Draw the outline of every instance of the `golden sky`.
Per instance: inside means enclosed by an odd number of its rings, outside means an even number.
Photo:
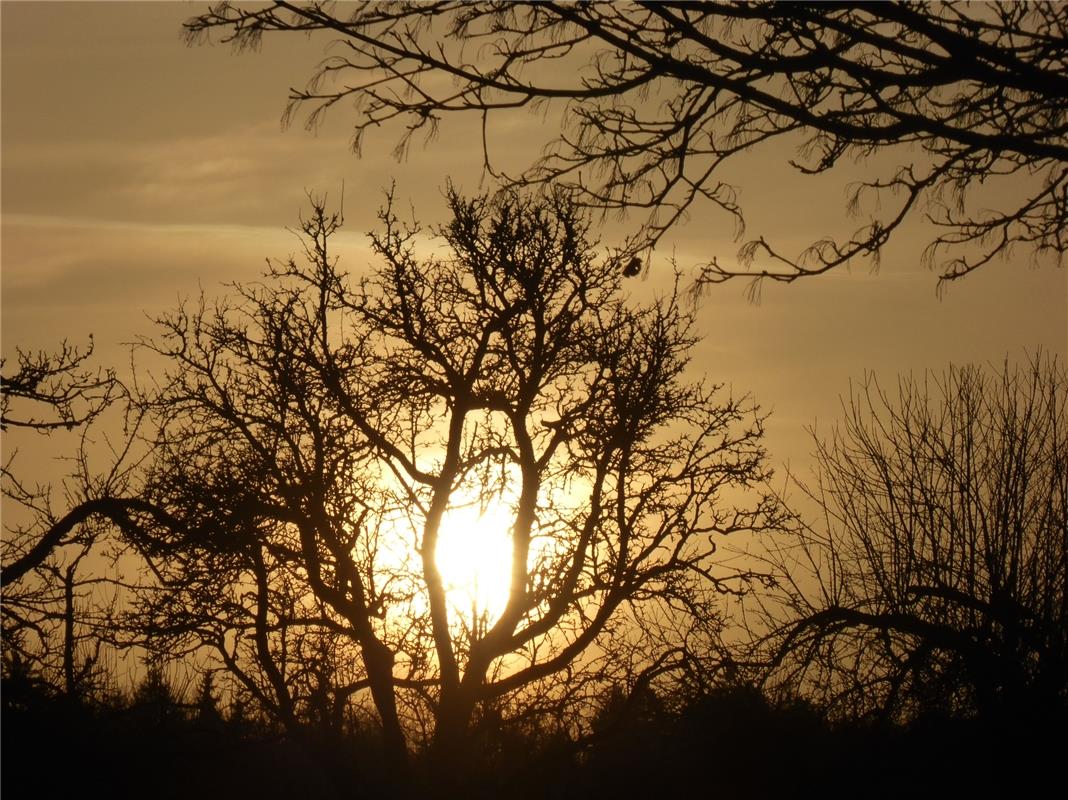
[[[257,278],[266,257],[283,257],[296,248],[285,228],[294,224],[309,191],[335,196],[344,180],[347,233],[340,243],[348,270],[358,272],[367,259],[363,233],[372,228],[383,191],[395,179],[397,197],[428,223],[444,221],[441,189],[449,176],[468,192],[479,189],[481,157],[475,120],[446,120],[440,139],[398,164],[390,154],[398,132],[388,130],[368,139],[362,160],[351,154],[345,108],[339,106],[316,134],[279,125],[289,86],[301,86],[322,54],[323,40],[288,35],[266,40],[261,51],[236,55],[225,45],[188,47],[181,41],[181,22],[206,8],[206,3],[0,3],[2,42],[2,348],[6,357],[15,347],[42,348],[95,334],[100,362],[123,367],[129,359],[123,344],[152,331],[148,315],[173,307],[180,296],[217,295],[223,282]],[[747,303],[742,282],[712,288],[698,314],[704,337],[693,366],[774,410],[767,441],[774,462],[801,466],[811,448],[802,427],[834,421],[849,380],[873,369],[887,385],[900,373],[963,363],[1019,359],[1039,347],[1068,360],[1068,269],[1030,268],[1026,255],[987,266],[935,296],[936,277],[920,265],[925,233],[919,223],[905,228],[886,250],[878,275],[865,265],[787,286],[767,286],[760,306]],[[825,235],[850,231],[860,223],[845,218],[845,179],[797,179],[783,164],[793,154],[762,152],[736,167],[750,233],[801,246]],[[672,256],[684,270],[716,253],[729,261],[738,248],[729,219],[695,217],[663,241],[645,282],[635,282],[635,293],[650,293],[665,284]],[[500,121],[494,158],[523,165],[535,158],[552,122],[523,111]],[[624,230],[615,221],[602,232],[607,245]]]

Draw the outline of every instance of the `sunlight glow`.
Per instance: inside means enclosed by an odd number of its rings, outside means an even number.
[[[443,517],[436,552],[437,565],[443,579],[451,607],[469,624],[484,626],[492,624],[504,610],[508,599],[512,553],[511,528],[514,516],[504,504],[493,504],[482,510],[476,502],[451,507]]]

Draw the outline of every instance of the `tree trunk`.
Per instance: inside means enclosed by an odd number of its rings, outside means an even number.
[[[408,756],[406,740],[400,724],[397,712],[392,673],[394,657],[388,647],[377,640],[363,643],[363,656],[374,703],[379,714],[382,727],[384,757],[389,768],[403,771],[407,769]]]
[[[430,773],[439,792],[442,797],[456,796],[468,786],[475,767],[470,737],[470,727],[474,704],[471,693],[460,687],[444,694],[436,715],[434,736],[431,744],[429,765]]]
[[[74,699],[78,693],[75,675],[75,620],[74,593],[75,565],[71,565],[65,572],[64,589],[65,604],[64,609],[64,634],[63,665],[65,688],[65,692],[68,699]]]

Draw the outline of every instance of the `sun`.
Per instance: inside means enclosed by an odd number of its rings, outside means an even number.
[[[482,509],[477,502],[453,504],[442,519],[436,551],[436,562],[446,590],[450,606],[470,624],[481,620],[484,625],[492,624],[500,615],[507,604],[511,572],[512,544],[511,530],[513,515],[503,503],[491,504]]]

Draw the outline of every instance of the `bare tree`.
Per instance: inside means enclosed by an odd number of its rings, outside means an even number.
[[[84,350],[63,342],[57,351],[32,353],[17,350],[17,369],[2,378],[0,430],[23,429],[53,437],[73,430],[75,452],[65,458],[67,473],[61,481],[39,484],[16,474],[17,447],[7,453],[0,474],[4,504],[2,611],[6,671],[25,670],[59,688],[68,698],[83,698],[107,676],[104,661],[115,622],[115,600],[128,586],[118,571],[105,575],[99,565],[118,559],[127,546],[110,534],[132,525],[132,517],[144,512],[159,513],[143,502],[126,496],[139,463],[134,449],[136,418],[126,417],[127,429],[116,447],[106,435],[101,445],[110,465],[100,471],[90,466],[91,430],[105,412],[122,404],[126,391],[111,369],[88,367],[93,350],[92,339]],[[65,511],[54,510],[60,500]]]
[[[743,226],[735,188],[721,177],[734,157],[775,146],[798,155],[790,164],[804,175],[824,173],[843,163],[891,151],[899,166],[851,185],[848,208],[862,223],[852,237],[819,240],[797,255],[781,251],[761,235],[741,247],[738,266],[724,266],[713,256],[699,270],[699,286],[742,276],[788,282],[878,254],[896,229],[909,217],[924,216],[940,228],[925,254],[940,270],[940,283],[956,279],[1017,247],[1062,264],[1068,204],[1066,6],[1055,2],[915,5],[903,2],[816,5],[789,3],[522,3],[468,2],[331,4],[278,2],[257,9],[223,2],[184,25],[191,42],[216,31],[240,48],[255,46],[266,31],[326,31],[341,41],[302,90],[292,90],[286,120],[299,107],[310,106],[309,126],[342,100],[353,100],[357,115],[353,145],[358,152],[367,131],[395,121],[403,132],[395,152],[402,157],[416,133],[432,138],[442,117],[459,111],[488,116],[510,108],[563,106],[561,136],[547,142],[543,156],[518,176],[499,175],[508,186],[542,184],[569,188],[582,205],[604,212],[637,211],[649,216],[618,255],[620,265],[654,244],[687,213],[717,209]],[[1004,187],[1002,191],[977,197],[981,183]],[[486,170],[497,175],[484,140]]]
[[[942,375],[902,379],[895,395],[889,395],[870,377],[851,394],[844,423],[817,446],[818,471],[812,484],[798,484],[821,512],[818,522],[801,527],[799,540],[785,545],[772,557],[780,574],[788,575],[780,595],[765,604],[776,666],[771,679],[814,694],[840,715],[880,713],[906,719],[924,711],[992,715],[1054,709],[1068,701],[1068,426],[1068,374],[1051,358],[1036,356],[1026,368],[1005,367],[998,373],[973,367],[952,368]]]
[[[185,573],[214,574],[229,586],[201,603],[238,596],[238,610],[278,699],[292,698],[301,658],[282,663],[283,639],[298,630],[339,637],[360,653],[361,670],[325,687],[344,703],[351,694],[370,695],[392,757],[399,761],[424,729],[438,751],[450,752],[468,737],[473,720],[513,701],[520,713],[539,713],[549,693],[564,700],[579,686],[628,678],[638,686],[703,666],[697,646],[714,640],[721,593],[744,592],[754,576],[716,563],[716,538],[775,525],[779,506],[757,489],[764,479],[761,418],[752,405],[685,377],[691,321],[675,294],[641,307],[622,294],[619,270],[595,259],[585,220],[565,196],[464,199],[449,189],[453,221],[436,232],[448,255],[417,258],[418,226],[403,224],[388,206],[372,241],[381,263],[370,276],[354,283],[339,271],[327,247],[340,221],[317,204],[302,228],[305,257],[274,264],[264,284],[237,287],[237,300],[170,316],[152,347],[169,359],[172,373],[145,402],[157,415],[159,431],[150,499],[184,522],[183,530],[167,526],[152,541],[170,540],[161,566],[164,612],[169,605],[177,626],[189,618],[188,587],[166,599]],[[511,516],[507,600],[496,614],[456,607],[439,567],[438,543],[446,515],[463,500],[483,506],[500,502]],[[752,501],[750,506],[730,505],[725,491]],[[681,622],[688,614],[700,619],[693,632]],[[217,639],[234,655],[233,634]],[[219,620],[217,609],[194,619]]]
[[[152,517],[141,513],[123,533],[123,539],[138,554],[143,565],[112,628],[112,641],[120,647],[148,652],[154,661],[179,664],[220,690],[231,713],[283,734],[326,771],[334,769],[331,746],[364,728],[374,710],[350,701],[371,687],[361,655],[359,634],[338,612],[310,588],[300,539],[293,528],[310,524],[305,509],[274,506],[272,479],[256,469],[262,458],[237,436],[225,437],[224,417],[187,439],[174,428],[153,440],[152,459],[145,471],[141,497],[151,509],[169,509]],[[188,413],[186,433],[203,421],[181,398],[180,384],[173,383],[154,400],[177,403],[173,410],[153,409],[153,401],[143,394],[136,399],[167,422]],[[282,411],[272,433],[296,439],[306,432]],[[312,483],[327,476],[282,463],[291,480]],[[388,757],[398,725],[387,717],[384,730]],[[251,395],[242,399],[245,414],[268,409]],[[346,520],[351,507],[329,506],[332,513]],[[375,759],[373,748],[356,755],[361,762]],[[346,451],[334,447],[331,455],[348,464]],[[335,482],[351,493],[353,488],[335,475]],[[335,502],[342,496],[335,490],[327,502]]]

